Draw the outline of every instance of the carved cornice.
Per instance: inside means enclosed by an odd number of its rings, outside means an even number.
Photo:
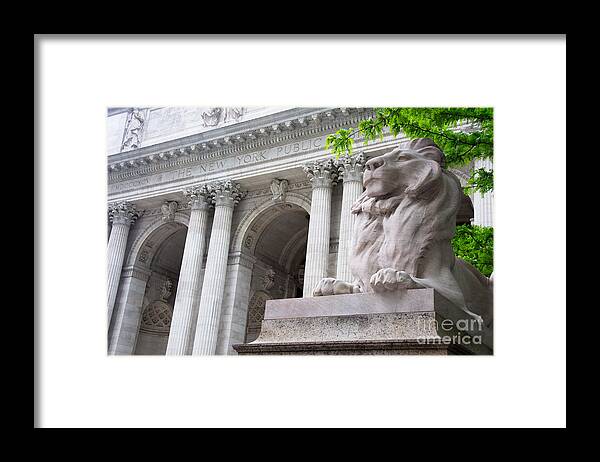
[[[280,122],[263,127],[211,139],[205,138],[206,134],[201,134],[201,140],[193,143],[188,142],[175,148],[171,142],[129,151],[130,155],[108,164],[109,183],[117,182],[143,175],[157,173],[165,170],[181,168],[203,161],[269,148],[278,144],[331,132],[350,125],[354,125],[373,114],[373,110],[369,108],[334,108]],[[165,144],[169,144],[169,148],[165,148]]]
[[[112,203],[108,205],[108,213],[110,222],[114,225],[117,224],[124,224],[128,226],[134,223],[141,214],[141,212],[137,210],[135,204],[125,201],[120,202]]]
[[[335,186],[337,184],[338,174],[338,166],[336,162],[332,157],[327,159],[310,162],[304,165],[303,169],[307,176],[313,188],[327,188]]]

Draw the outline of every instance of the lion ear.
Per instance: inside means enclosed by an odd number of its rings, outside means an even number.
[[[436,194],[439,188],[440,182],[440,178],[442,174],[442,169],[440,164],[434,161],[423,162],[424,166],[416,182],[405,190],[405,194],[410,197],[420,198],[418,197],[429,198]]]

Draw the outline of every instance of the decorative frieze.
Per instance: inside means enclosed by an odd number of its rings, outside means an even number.
[[[220,121],[221,117],[221,113],[223,112],[223,108],[210,108],[202,113],[201,116],[203,120],[202,126],[207,127],[214,127],[218,125]]]
[[[227,107],[225,108],[219,107],[209,108],[201,114],[202,120],[202,126],[207,127],[216,127],[224,123],[235,122],[239,120],[246,111],[246,109],[242,107]]]
[[[139,157],[125,161],[121,159],[108,165],[109,182],[121,181],[129,177],[133,177],[201,162],[207,162],[211,159],[225,157],[246,152],[260,151],[281,143],[291,142],[296,139],[313,137],[323,133],[329,133],[345,126],[355,124],[372,113],[371,109],[354,108],[350,110],[335,109],[324,111],[323,118],[318,114],[313,114],[307,117],[301,117],[275,124],[267,128],[258,128],[211,140],[202,140],[185,146],[171,147],[161,150],[160,145],[141,148]],[[293,143],[288,146],[291,155],[297,147],[303,150],[304,146],[297,146]],[[207,122],[214,119],[215,114],[207,113]],[[329,118],[324,112],[332,113]],[[228,136],[229,142],[224,141]],[[228,108],[231,110],[239,108]]]
[[[272,195],[274,199],[275,193],[270,185],[270,188],[256,189],[258,190],[248,191],[246,198],[247,197],[249,199],[257,197]],[[301,189],[305,189],[310,187],[311,183],[307,180],[308,181],[303,181],[295,183],[288,183],[286,190],[286,194],[290,191]]]
[[[164,216],[165,212],[163,208],[164,204],[158,207],[151,209],[145,209],[143,213],[143,218],[150,217],[148,218],[159,216]],[[190,209],[191,207],[187,200],[183,200],[185,201],[177,202],[177,208],[174,213],[180,212],[184,212]],[[164,221],[170,221],[169,219]]]

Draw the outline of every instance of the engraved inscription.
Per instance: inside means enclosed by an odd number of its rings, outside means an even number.
[[[266,162],[312,150],[317,150],[323,148],[325,136],[313,139],[300,141],[285,145],[242,155],[238,154],[221,159],[212,161],[206,161],[190,167],[181,168],[165,173],[158,174],[137,179],[120,182],[112,183],[108,185],[109,193],[115,193],[123,191],[141,188],[151,185],[167,182],[181,180],[192,177],[215,173],[226,170],[253,164]]]

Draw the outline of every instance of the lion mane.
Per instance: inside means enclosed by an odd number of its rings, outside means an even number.
[[[410,142],[400,149],[411,151],[422,158],[419,167],[422,171],[413,184],[405,185],[398,176],[398,187],[393,194],[383,198],[369,197],[365,191],[352,206],[352,213],[357,215],[353,253],[357,256],[366,256],[369,263],[369,273],[372,274],[381,268],[389,267],[401,269],[416,277],[422,276],[419,270],[422,262],[427,256],[427,252],[434,241],[450,241],[454,234],[455,223],[462,193],[460,182],[456,176],[443,168],[445,162],[443,154],[431,139],[421,138]]]

